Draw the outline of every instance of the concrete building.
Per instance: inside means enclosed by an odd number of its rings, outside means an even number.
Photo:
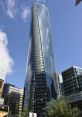
[[[5,69],[1,66],[0,67],[0,99],[2,97],[3,89],[5,79],[6,75],[6,73]]]
[[[63,84],[63,92],[64,96],[66,96],[69,100],[73,106],[78,106],[81,110],[82,112],[82,68],[74,66],[62,72]]]
[[[4,66],[3,68],[2,62],[0,65],[0,117],[4,117],[3,116],[7,117],[8,115],[8,108],[7,110],[4,104],[4,98],[2,98],[3,91],[4,83],[6,75],[6,71]]]
[[[17,116],[18,117],[18,116],[21,112],[22,111],[22,107],[23,93],[23,89],[18,88],[13,85],[6,83],[5,85],[4,83],[3,96],[4,100],[4,104],[9,106],[9,110],[11,114],[12,115]]]
[[[62,72],[63,83],[64,91],[64,95],[67,96],[71,94],[76,93],[81,90],[82,90],[82,89],[80,84],[82,81],[81,77],[80,77],[82,74],[82,68],[77,67],[75,66],[72,67]],[[79,82],[80,82],[80,83],[79,83]]]
[[[56,76],[54,78],[55,83],[55,87],[58,99],[60,96],[62,96],[62,86],[61,86],[63,81],[62,80],[62,75],[57,73],[56,72]]]
[[[3,89],[4,85],[4,80],[0,79],[0,98],[2,98]]]

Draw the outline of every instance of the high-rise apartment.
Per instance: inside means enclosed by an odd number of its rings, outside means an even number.
[[[0,105],[3,105],[4,101],[4,99],[2,97],[3,90],[5,77],[6,77],[6,72],[4,68],[4,66],[3,68],[0,64]]]
[[[54,60],[53,47],[52,43],[51,28],[50,18],[48,8],[44,5],[39,3],[35,3],[32,7],[32,17],[31,26],[30,35],[29,44],[27,60],[27,64],[26,77],[24,91],[24,101],[23,105],[25,108],[28,104],[30,111],[38,113],[39,117],[42,111],[42,109],[45,105],[46,101],[48,101],[52,99],[52,98],[56,98],[56,94],[57,95],[54,87],[54,83],[53,79],[55,71],[54,66]]]
[[[9,106],[9,110],[12,116],[16,116],[19,117],[17,116],[21,113],[22,109],[23,93],[23,89],[18,88],[11,84],[7,83],[5,83],[4,86],[3,92],[4,104]]]

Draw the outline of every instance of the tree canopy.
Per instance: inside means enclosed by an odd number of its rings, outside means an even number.
[[[44,108],[44,113],[45,117],[80,117],[80,110],[76,107],[71,107],[71,105],[68,100],[67,100],[64,98],[60,98],[56,100],[54,100],[54,99],[47,103],[45,109]]]
[[[23,112],[20,113],[19,117],[29,117],[29,112],[28,107],[26,107]]]

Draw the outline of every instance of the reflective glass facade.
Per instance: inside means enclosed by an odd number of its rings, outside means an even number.
[[[28,54],[27,69],[25,85],[24,101],[24,106],[29,105],[30,112],[31,111],[33,111],[38,113],[39,114],[40,114],[42,109],[45,105],[46,101],[48,101],[52,99],[52,98],[56,98],[56,90],[55,92],[53,77],[55,72],[54,65],[54,58],[53,49],[51,33],[50,19],[48,10],[46,6],[42,4],[36,3],[35,3],[32,8],[32,18],[31,27],[29,43]]]
[[[72,94],[76,93],[80,91],[82,91],[82,85],[81,87],[82,83],[82,68],[74,66],[62,72],[63,84],[63,92],[65,96],[68,96]]]

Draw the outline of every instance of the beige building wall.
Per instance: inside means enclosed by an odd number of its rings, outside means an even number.
[[[1,78],[0,81],[0,99],[2,96],[4,84],[4,82]]]

